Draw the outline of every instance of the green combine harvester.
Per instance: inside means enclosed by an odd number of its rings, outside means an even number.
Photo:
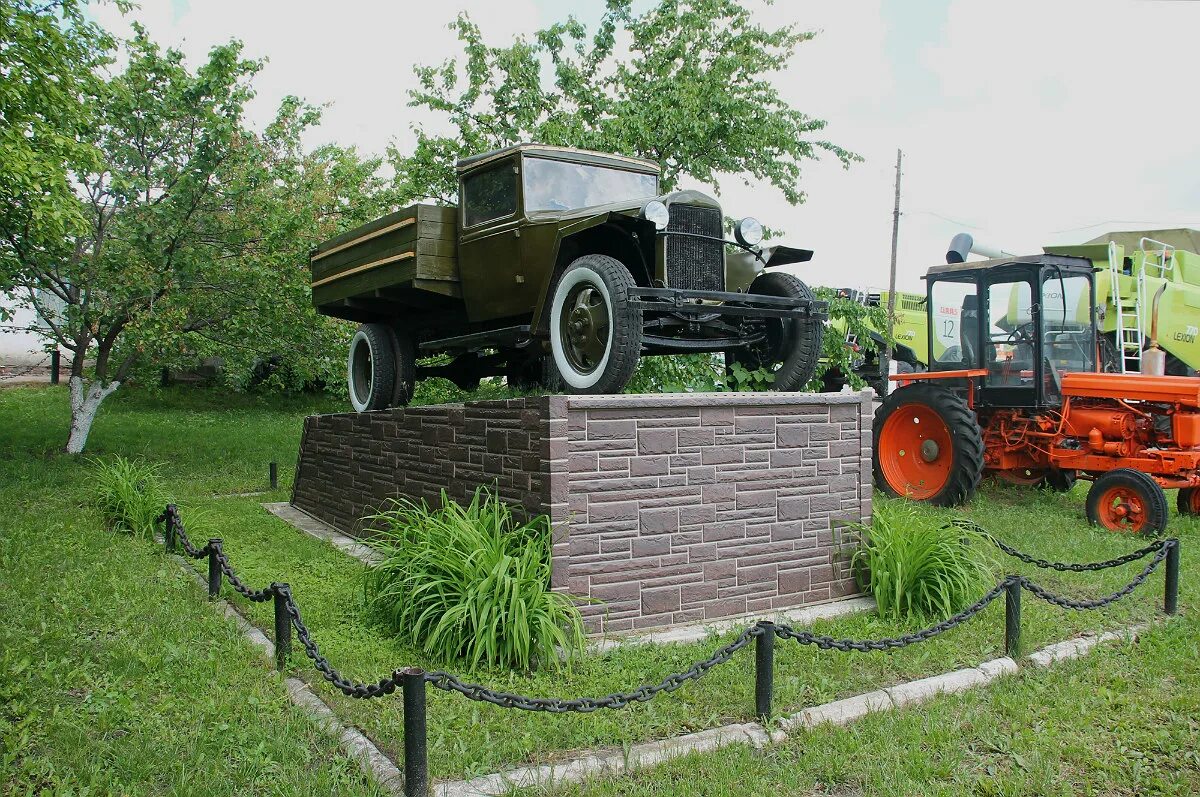
[[[1081,256],[1091,260],[1096,271],[1097,322],[1106,371],[1122,373],[1142,372],[1144,355],[1150,348],[1165,355],[1165,374],[1196,377],[1200,362],[1200,230],[1179,228],[1155,230],[1112,232],[1082,244],[1044,247],[1044,253]],[[929,334],[933,335],[935,357],[958,344],[959,307],[934,308],[927,319],[924,294],[897,292],[893,373],[926,370]],[[882,395],[886,393],[886,375],[878,356],[885,346],[883,335],[873,329],[870,336],[876,350],[871,352],[835,321],[829,323],[833,330],[842,332],[848,345],[861,355],[854,359],[854,372]],[[1011,254],[977,245],[968,234],[956,235],[946,256],[947,262],[962,262],[971,253],[997,259]],[[886,307],[889,293],[845,288],[836,290],[839,296],[870,306]],[[825,374],[825,389],[836,391],[848,380],[836,369]],[[1066,302],[1087,300],[1082,296],[1065,298]]]

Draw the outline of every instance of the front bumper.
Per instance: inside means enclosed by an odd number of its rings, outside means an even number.
[[[631,305],[644,311],[667,312],[687,317],[704,318],[715,316],[733,316],[757,318],[788,318],[803,319],[818,318],[823,321],[828,318],[828,305],[824,301],[801,299],[735,292],[694,290],[671,288],[655,288],[638,286],[630,289]]]

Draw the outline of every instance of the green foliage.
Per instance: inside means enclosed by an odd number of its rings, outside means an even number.
[[[625,391],[627,393],[706,392],[722,389],[722,365],[718,355],[706,354],[642,357]]]
[[[974,602],[994,583],[991,565],[990,544],[980,533],[946,525],[921,514],[908,501],[877,502],[874,508],[871,527],[859,526],[863,540],[852,556],[852,565],[861,582],[875,597],[880,615],[892,619],[944,619]]]
[[[369,606],[407,642],[440,659],[509,668],[556,667],[561,663],[559,651],[567,658],[582,652],[584,643],[581,617],[568,595],[550,590],[550,526],[545,516],[520,524],[507,505],[481,488],[465,508],[442,494],[442,506],[435,509],[402,501],[369,520],[383,529],[367,543],[385,558],[370,569],[366,583]]]
[[[763,391],[770,390],[775,380],[775,375],[770,369],[761,366],[752,370],[746,368],[742,363],[734,362],[729,370],[728,380],[731,388],[738,391]]]
[[[92,503],[100,511],[106,525],[110,530],[128,533],[140,538],[153,539],[156,521],[170,501],[161,474],[162,464],[153,464],[137,458],[128,459],[118,455],[109,460],[94,459],[91,477],[93,485]]]
[[[866,383],[854,370],[871,354],[882,356],[882,348],[874,336],[887,340],[887,308],[862,304],[845,296],[840,296],[836,290],[825,287],[816,287],[814,291],[818,299],[828,303],[829,320],[823,340],[821,360],[813,379],[809,385],[809,389],[820,390],[824,376],[831,371],[838,371],[853,388],[862,389]],[[855,350],[848,345],[848,340],[852,335],[860,350]]]
[[[752,12],[736,0],[663,0],[642,14],[634,14],[632,0],[608,0],[606,12],[593,35],[574,16],[502,48],[487,45],[479,27],[464,14],[452,25],[464,47],[464,57],[415,70],[421,86],[410,94],[412,105],[443,113],[454,130],[450,136],[417,128],[417,145],[411,153],[390,152],[401,198],[452,201],[457,197],[453,162],[457,158],[525,140],[647,157],[663,164],[662,189],[673,190],[684,175],[719,188],[721,174],[769,181],[794,205],[805,200],[799,184],[803,162],[828,153],[847,166],[860,157],[816,136],[826,124],[791,107],[771,81],[774,74],[785,68],[796,47],[816,35],[787,26],[772,30],[756,25]],[[628,42],[629,56],[623,59],[616,54],[617,42]]]

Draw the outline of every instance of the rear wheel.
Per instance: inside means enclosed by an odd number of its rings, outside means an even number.
[[[351,403],[355,411],[362,412],[386,409],[393,400],[397,362],[395,333],[389,326],[377,323],[361,324],[351,340],[348,359],[348,386]]]
[[[1143,472],[1127,468],[1121,468],[1105,473],[1097,478],[1088,492],[1086,504],[1087,517],[1090,523],[1117,532],[1155,537],[1166,529],[1168,517],[1168,506],[1165,494],[1153,478]]]
[[[1177,500],[1177,508],[1180,514],[1193,516],[1200,515],[1200,488],[1183,488],[1178,491]]]
[[[821,352],[824,325],[820,318],[812,316],[801,319],[766,318],[766,339],[755,345],[726,351],[726,365],[740,364],[751,372],[764,367],[775,375],[770,389],[777,391],[801,391],[812,378],[818,365]],[[748,295],[764,295],[813,301],[815,297],[807,285],[793,275],[782,272],[766,272],[756,277],[749,287]]]
[[[873,428],[874,476],[876,485],[890,495],[926,501],[942,506],[954,506],[968,501],[976,491],[983,469],[983,441],[975,415],[963,399],[946,389],[919,382],[893,391],[875,413]]]

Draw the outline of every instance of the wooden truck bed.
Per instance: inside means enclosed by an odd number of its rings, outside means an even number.
[[[332,315],[344,315],[335,309],[347,300],[368,299],[374,302],[391,297],[399,299],[408,291],[425,291],[451,297],[460,297],[456,244],[456,208],[422,204],[417,204],[380,218],[321,243],[310,254],[313,303],[319,309]]]

